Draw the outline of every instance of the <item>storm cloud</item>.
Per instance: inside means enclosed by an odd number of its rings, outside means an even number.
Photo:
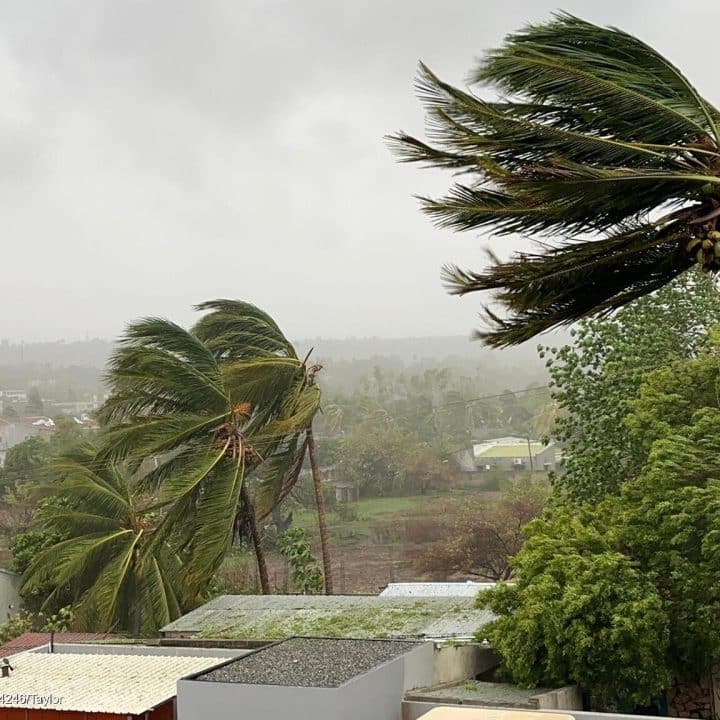
[[[29,340],[116,335],[127,321],[150,313],[189,323],[193,304],[214,297],[244,297],[273,313],[290,336],[390,336],[468,334],[477,323],[478,298],[449,298],[439,283],[440,266],[449,260],[473,268],[485,263],[483,248],[528,247],[526,238],[496,240],[476,233],[461,235],[435,229],[419,212],[413,193],[440,193],[448,185],[448,175],[395,164],[383,142],[383,134],[401,129],[422,134],[423,112],[413,93],[413,80],[419,59],[449,82],[462,84],[476,57],[524,23],[547,18],[557,7],[544,1],[374,0],[363,3],[206,0],[37,0],[31,3],[0,2],[0,206],[3,234],[0,337]],[[619,26],[644,38],[677,63],[710,100],[720,104],[714,31],[720,22],[720,4],[712,1],[568,1],[564,9],[596,22]]]

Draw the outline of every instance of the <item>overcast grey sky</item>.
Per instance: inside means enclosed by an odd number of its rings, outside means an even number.
[[[418,211],[413,192],[442,192],[450,177],[394,163],[382,141],[383,134],[400,129],[422,133],[422,110],[412,91],[416,65],[421,58],[446,80],[461,84],[477,55],[526,22],[546,18],[558,5],[534,0],[370,0],[360,3],[311,0],[36,0],[27,3],[1,0],[0,11],[0,207],[3,236],[0,337],[31,340],[115,335],[134,317],[156,313],[189,323],[191,304],[218,296],[248,299],[272,313],[291,337],[397,336],[469,333],[475,324],[480,299],[446,297],[439,280],[440,265],[451,260],[470,267],[484,263],[483,247],[505,247],[515,241],[437,231]],[[720,24],[718,0],[586,0],[566,3],[561,7],[588,19],[629,29],[671,57],[710,100],[720,104],[715,31]]]

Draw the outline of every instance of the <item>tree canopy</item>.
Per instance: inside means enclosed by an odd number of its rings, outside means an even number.
[[[39,550],[25,570],[22,590],[27,593],[50,588],[41,610],[55,610],[70,600],[77,620],[82,627],[152,632],[178,617],[196,598],[183,598],[189,587],[180,581],[181,558],[166,539],[156,536],[158,518],[151,499],[137,483],[131,482],[126,468],[99,460],[92,449],[86,448],[53,463],[57,486],[54,502],[47,502],[40,509],[39,518],[47,533],[54,534],[56,541]]]
[[[526,684],[576,682],[591,693],[595,708],[630,710],[636,705],[651,704],[675,677],[689,682],[708,673],[720,660],[720,530],[720,466],[713,442],[720,416],[716,401],[720,372],[718,339],[713,336],[707,347],[695,357],[680,359],[647,375],[623,423],[645,456],[637,474],[599,502],[556,506],[528,526],[528,540],[512,562],[519,577],[516,585],[500,587],[479,597],[500,616],[486,632],[514,679]]]
[[[708,332],[720,315],[720,295],[708,277],[692,271],[657,292],[633,302],[610,318],[583,320],[573,332],[573,343],[559,347],[539,346],[540,353],[546,360],[550,372],[552,397],[557,405],[557,416],[551,433],[563,446],[564,472],[554,479],[556,493],[574,501],[595,501],[609,493],[615,493],[625,481],[637,474],[647,456],[652,432],[641,438],[638,433],[629,433],[625,420],[649,371],[670,366],[674,361],[695,356],[707,341]],[[678,389],[668,382],[668,395],[662,412],[677,413],[674,401]]]

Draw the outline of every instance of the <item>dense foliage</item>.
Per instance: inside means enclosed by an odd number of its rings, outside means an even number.
[[[292,528],[280,534],[277,541],[278,552],[285,558],[292,570],[292,579],[295,590],[303,594],[317,594],[322,592],[324,583],[321,570],[317,560],[312,553],[306,533],[301,528]]]
[[[453,466],[444,454],[401,427],[383,412],[367,418],[337,442],[333,455],[337,476],[352,483],[362,496],[390,496],[408,494],[422,494],[432,486],[439,487],[451,481]]]
[[[516,585],[504,586],[479,597],[500,616],[486,631],[514,679],[527,684],[575,681],[591,693],[595,707],[629,709],[638,704],[650,704],[675,677],[689,682],[708,673],[720,660],[720,531],[720,467],[714,439],[720,418],[716,394],[720,383],[720,346],[714,338],[695,358],[681,359],[646,376],[623,424],[643,460],[636,476],[627,480],[616,494],[608,494],[599,504],[559,505],[529,525],[528,540],[513,562],[519,576]]]
[[[705,341],[709,329],[720,316],[720,295],[707,276],[690,272],[656,293],[629,305],[610,319],[582,321],[573,332],[574,343],[557,348],[540,347],[541,356],[546,356],[551,378],[552,397],[558,409],[553,436],[563,444],[565,473],[555,478],[555,488],[571,500],[595,501],[609,493],[615,493],[625,480],[636,475],[647,456],[648,442],[639,444],[627,433],[623,420],[627,414],[645,376],[653,369],[665,367],[676,359],[693,357]],[[674,405],[672,396],[668,396],[666,410]]]
[[[53,502],[45,502],[39,511],[39,519],[46,533],[56,539],[52,544],[43,539],[24,572],[23,591],[32,595],[49,590],[41,606],[42,611],[55,611],[68,602],[72,603],[79,626],[105,631],[116,628],[148,633],[155,631],[180,615],[196,598],[187,595],[189,588],[180,580],[181,560],[176,551],[161,537],[156,536],[157,517],[151,497],[144,493],[141,486],[131,481],[125,468],[100,461],[92,450],[88,448],[54,462],[53,468],[57,476],[57,487]],[[41,537],[25,536],[23,547],[16,547],[16,561],[20,563],[31,548],[30,540]]]

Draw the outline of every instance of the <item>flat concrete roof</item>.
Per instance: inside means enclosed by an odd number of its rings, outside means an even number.
[[[537,709],[537,704],[532,702],[533,697],[552,691],[552,688],[523,688],[513,684],[486,682],[468,680],[454,685],[418,690],[411,693],[412,699],[428,702],[449,702],[461,704],[484,705],[533,709]]]
[[[186,635],[222,639],[272,640],[300,636],[362,638],[387,638],[437,640],[469,640],[495,617],[489,610],[475,608],[475,597],[413,597],[338,595],[225,595],[215,599],[162,628],[160,632],[169,637]]]

